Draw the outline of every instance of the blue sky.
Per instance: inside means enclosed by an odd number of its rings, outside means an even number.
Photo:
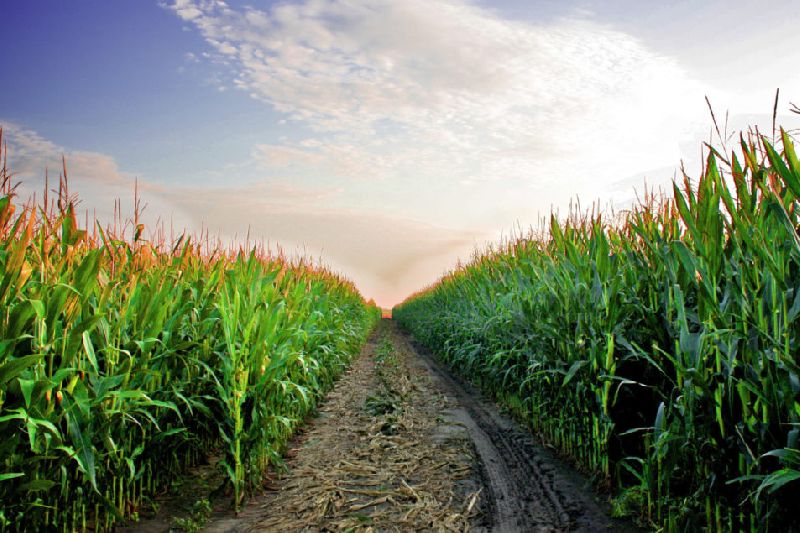
[[[235,91],[222,95],[211,81],[211,70],[186,64],[187,53],[204,49],[204,40],[194,32],[182,31],[179,19],[155,2],[134,0],[65,2],[64,1],[9,2],[5,7],[0,38],[3,54],[4,83],[1,90],[3,119],[25,124],[60,145],[111,154],[124,169],[164,181],[186,181],[219,163],[219,156],[232,160],[246,157],[253,143],[271,134],[271,127],[280,117],[267,106],[257,105],[247,94]],[[217,154],[207,149],[210,145],[218,147]]]
[[[775,0],[766,11],[757,1],[641,2],[626,0],[538,1],[402,0],[307,0],[279,3],[208,0],[6,1],[0,20],[0,122],[8,139],[11,162],[27,193],[40,189],[45,166],[53,170],[64,153],[85,208],[107,217],[117,196],[130,206],[134,179],[140,179],[150,222],[170,220],[193,231],[206,228],[228,240],[248,232],[289,251],[316,255],[355,280],[364,294],[388,306],[433,280],[479,245],[535,223],[552,209],[564,211],[573,197],[619,207],[628,205],[646,177],[650,185],[666,186],[682,158],[692,171],[710,126],[703,96],[708,95],[721,115],[730,110],[732,125],[768,124],[776,86],[782,89],[781,121],[796,126],[787,103],[800,103],[800,39],[796,31],[800,16],[790,1]]]

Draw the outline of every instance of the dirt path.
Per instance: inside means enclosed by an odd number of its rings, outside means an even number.
[[[446,395],[456,400],[458,407],[450,412],[449,417],[464,424],[476,449],[484,475],[490,528],[497,531],[576,532],[620,531],[633,532],[640,530],[627,521],[610,518],[610,508],[592,489],[588,481],[567,464],[537,443],[529,432],[501,413],[493,403],[485,399],[470,385],[455,377],[437,361],[420,349],[419,360],[435,377],[437,383]]]
[[[480,525],[482,483],[474,452],[465,429],[443,419],[440,413],[457,406],[433,386],[431,377],[391,322],[383,320],[368,344],[320,407],[319,414],[294,442],[287,460],[288,473],[274,480],[272,490],[252,499],[239,516],[216,516],[205,526],[204,531],[465,531]]]
[[[291,443],[286,463],[287,471],[267,481],[264,493],[253,497],[236,517],[220,501],[202,530],[214,532],[247,531],[443,531],[557,532],[639,531],[627,523],[609,518],[608,506],[594,494],[586,480],[534,441],[529,433],[504,416],[469,385],[460,381],[420,349],[389,320],[383,320],[361,353],[321,405],[318,414]],[[165,531],[163,527],[141,524],[137,531]]]

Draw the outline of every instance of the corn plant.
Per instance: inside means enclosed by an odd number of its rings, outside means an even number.
[[[0,435],[0,530],[108,530],[122,521],[135,519],[147,501],[189,467],[218,452],[237,508],[270,466],[278,463],[288,438],[361,345],[380,312],[365,302],[350,282],[301,260],[293,261],[257,250],[205,248],[196,240],[182,237],[173,242],[144,239],[145,229],[138,221],[138,211],[127,228],[120,219],[108,226],[80,227],[64,166],[55,199],[44,196],[20,206],[5,163],[0,178]]]
[[[553,216],[542,236],[520,239],[490,250],[395,308],[392,315],[434,353],[503,403],[541,437],[594,473],[596,481],[617,493],[616,510],[636,514],[646,524],[669,531],[790,530],[800,527],[789,506],[800,498],[798,459],[800,424],[800,369],[797,356],[800,339],[800,166],[791,137],[783,130],[778,143],[757,134],[742,134],[736,150],[709,148],[701,178],[675,184],[671,198],[647,194],[635,208],[609,221],[601,212],[573,213],[561,222]]]

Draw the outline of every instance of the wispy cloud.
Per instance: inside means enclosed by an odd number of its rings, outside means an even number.
[[[217,55],[230,64],[233,84],[315,132],[310,140],[257,147],[260,162],[269,170],[298,166],[308,174],[356,179],[448,182],[453,188],[475,182],[526,182],[539,188],[568,180],[574,192],[584,183],[603,181],[678,160],[677,140],[701,103],[699,86],[672,60],[653,53],[632,37],[587,19],[562,19],[539,25],[508,20],[473,3],[451,0],[364,1],[309,1],[261,10],[249,7],[235,9],[220,0],[198,1],[183,0],[172,6],[177,15],[197,28]]]
[[[4,131],[4,140],[8,145],[11,168],[24,192],[42,191],[46,172],[49,171],[52,178],[51,185],[57,183],[58,175],[62,173],[62,156],[68,159],[68,177],[74,173],[78,177],[74,184],[89,194],[91,187],[101,187],[120,190],[125,189],[130,185],[131,191],[135,178],[131,175],[121,171],[113,158],[105,154],[90,151],[70,150],[42,136],[38,132],[16,123],[0,119],[0,124]]]

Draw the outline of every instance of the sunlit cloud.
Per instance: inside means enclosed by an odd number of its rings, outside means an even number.
[[[23,193],[43,192],[46,177],[49,173],[51,187],[57,186],[59,175],[64,173],[62,155],[67,161],[67,174],[70,178],[70,184],[80,190],[83,196],[90,195],[99,187],[106,192],[113,191],[127,195],[133,191],[135,177],[120,170],[115,160],[108,155],[89,151],[69,150],[43,137],[39,133],[21,125],[0,119],[0,125],[3,129],[4,140],[8,145],[9,157],[14,178]]]
[[[539,25],[508,20],[471,3],[455,1],[336,1],[281,4],[265,11],[253,8],[235,9],[220,1],[182,2],[172,7],[178,16],[198,29],[216,55],[230,61],[232,83],[315,133],[312,139],[256,147],[263,168],[276,171],[292,167],[308,176],[401,181],[412,186],[433,182],[457,188],[486,181],[523,185],[533,190],[520,192],[526,203],[554,184],[569,183],[572,194],[586,184],[609,183],[644,169],[677,163],[680,156],[677,140],[692,130],[702,104],[702,84],[689,78],[675,61],[651,52],[633,37],[585,18],[561,19]],[[451,223],[463,222],[464,214],[453,208],[448,214]],[[404,205],[409,214],[424,215],[424,210]],[[562,197],[547,192],[550,202]]]

